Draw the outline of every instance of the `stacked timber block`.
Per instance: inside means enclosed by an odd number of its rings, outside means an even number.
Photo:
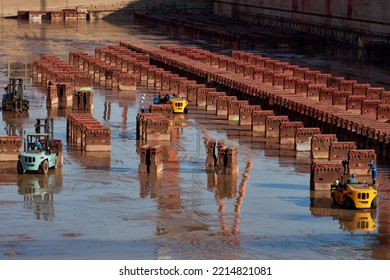
[[[355,142],[341,141],[343,142],[332,141],[331,143],[330,141],[328,161],[329,160],[337,160],[341,162],[344,159],[348,159],[349,154],[350,150],[356,150],[357,148],[356,144]]]
[[[70,83],[56,83],[54,84],[50,83],[47,89],[47,93],[46,106],[49,108],[57,106],[60,108],[66,108],[68,103],[69,105],[73,100],[73,94],[74,90],[72,84]]]
[[[341,161],[325,161],[321,162],[313,162],[312,164],[310,178],[310,184],[311,190],[324,191],[330,191],[332,185],[335,181],[343,176],[344,172],[343,166]]]
[[[231,96],[221,95],[216,98],[216,115],[219,116],[226,116],[227,119],[228,115],[228,106],[230,102],[234,102],[237,101],[237,97],[235,96]]]
[[[137,140],[143,140],[150,141],[148,140],[165,141],[169,141],[171,138],[171,134],[170,119],[158,113],[138,113],[137,116]]]
[[[311,142],[311,158],[316,159],[328,159],[329,157],[329,152],[331,143],[337,141],[337,136],[334,134],[315,134],[317,135],[312,135]]]
[[[367,179],[371,177],[367,175],[368,165],[371,159],[373,161],[376,166],[376,155],[375,150],[365,149],[353,149],[355,150],[350,150],[348,154],[348,173],[350,174],[355,173],[358,178]]]
[[[366,150],[350,149],[346,158],[348,161],[347,170],[344,170],[341,160],[331,160],[313,161],[311,168],[310,185],[312,190],[324,190],[329,191],[332,185],[337,179],[340,180],[346,174],[356,174],[357,178],[361,182],[365,180],[369,182],[371,180],[371,176],[367,174],[368,166],[370,160],[373,160],[376,165],[376,154],[374,150]]]
[[[388,122],[390,112],[390,94],[382,88],[375,88],[367,84],[360,84],[354,80],[348,80],[342,77],[334,77],[327,73],[322,73],[305,68],[253,54],[242,52],[232,52],[232,58],[215,54],[197,48],[183,48],[176,46],[162,46],[158,49],[145,45],[121,42],[120,45],[132,50],[149,55],[151,59],[170,68],[185,72],[190,76],[206,80],[209,87],[228,89],[228,93],[237,96],[237,102],[249,100],[248,104],[261,104],[262,108],[271,107],[281,113],[286,112],[296,120],[302,121],[305,125],[320,128],[322,133],[329,134],[337,133],[343,140],[354,141],[365,148],[375,148],[384,156],[389,156],[388,147],[390,140],[390,129],[387,123],[382,126],[378,122]],[[197,104],[199,95],[199,105],[205,106],[202,95],[205,90],[198,94],[199,86],[193,84],[188,86],[187,97]],[[239,114],[230,114],[228,109],[228,120],[239,121]],[[306,139],[306,149],[311,138],[314,133],[309,133]],[[305,138],[304,133],[297,128],[297,136]],[[256,123],[252,123],[251,127],[256,128]],[[178,88],[183,90],[183,84]],[[298,143],[298,147],[304,147]]]
[[[46,55],[41,57],[41,59],[33,61],[33,79],[38,82],[45,84],[49,82],[49,80],[52,84],[61,83],[70,83],[72,87],[76,90],[85,87],[91,87],[93,82],[92,76],[83,72],[79,69],[63,61],[58,58],[53,56],[48,56]]]
[[[265,134],[267,138],[279,138],[280,136],[280,126],[282,122],[288,122],[288,116],[267,116],[265,126]]]
[[[74,91],[73,96],[72,105],[72,109],[78,111],[92,111],[94,107],[93,98],[93,92],[91,88],[81,88],[80,90]]]
[[[227,117],[229,121],[239,121],[240,115],[240,108],[243,106],[249,106],[249,104],[247,100],[234,100],[228,103],[228,115]]]
[[[53,107],[59,103],[59,99],[57,90],[57,86],[55,85],[49,85],[47,89],[46,107]]]
[[[206,142],[207,155],[206,160],[206,169],[210,170],[214,170],[214,167],[217,166],[218,161],[217,157],[215,153],[216,149],[216,143],[215,139],[208,139]]]
[[[298,129],[304,127],[303,122],[299,121],[289,121],[285,122],[281,122],[279,128],[279,134],[280,144],[285,145],[292,145],[294,146],[296,142],[296,137]]]
[[[299,127],[296,132],[295,146],[295,150],[298,151],[312,151],[312,140],[313,136],[321,133],[319,128],[313,128]]]
[[[252,120],[251,129],[253,132],[261,133],[261,136],[265,136],[266,128],[266,123],[267,117],[272,116],[274,116],[274,112],[271,110],[261,110],[253,112],[252,116]]]
[[[226,146],[223,140],[219,140],[218,143],[213,139],[208,139],[206,142],[207,153],[206,164],[206,169],[209,170],[215,171],[219,174],[225,174],[230,175],[237,174],[239,170],[238,161],[237,147]],[[217,156],[216,153],[216,148],[217,150]]]
[[[22,151],[22,138],[19,136],[0,136],[0,161],[16,161],[18,160],[18,156]]]
[[[163,169],[162,153],[162,149],[161,145],[152,146],[148,145],[143,145],[140,150],[140,154],[139,173],[147,173],[156,174],[162,171]]]
[[[314,160],[311,167],[311,190],[329,190],[332,183],[337,179],[341,180],[343,175],[355,173],[360,181],[369,180],[369,176],[367,175],[368,163],[372,160],[376,163],[376,155],[375,150],[358,150],[356,146],[355,142],[338,142],[335,134],[312,134],[311,149],[311,155]],[[342,166],[342,159],[348,160],[348,164],[346,169]]]
[[[57,154],[57,164],[61,166],[62,164],[63,166],[63,143],[61,139],[50,139],[50,147],[52,151],[53,152]]]
[[[97,48],[95,50],[95,57],[82,52],[70,52],[69,57],[69,63],[77,67],[81,70],[90,74],[94,77],[94,81],[101,84],[104,84],[107,88],[121,90],[136,90],[136,77],[139,77],[140,69],[141,65],[146,64],[149,58],[145,55],[141,55],[117,46],[107,46],[109,47]]]
[[[210,94],[217,93],[216,89],[215,88],[211,88],[203,87],[205,88],[200,88],[196,91],[195,95],[195,99],[196,105],[197,107],[206,109],[207,111],[207,95]]]
[[[206,111],[212,111],[216,112],[217,108],[217,99],[221,97],[227,97],[225,92],[212,91],[206,93]]]
[[[111,151],[111,134],[110,129],[103,125],[90,114],[84,113],[72,113],[67,115],[67,140],[70,145],[78,146],[82,150],[90,152],[96,152]]]
[[[161,115],[167,117],[170,121],[171,124],[173,124],[173,116],[174,114],[172,106],[169,104],[151,104],[149,108],[149,112],[152,113]]]
[[[244,125],[252,126],[252,117],[255,112],[259,112],[261,111],[261,107],[258,105],[244,105],[239,107],[239,125],[245,126]]]

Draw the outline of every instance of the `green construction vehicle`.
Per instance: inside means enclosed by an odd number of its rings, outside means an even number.
[[[5,111],[18,112],[16,113],[28,112],[29,108],[29,101],[24,99],[24,94],[23,92],[24,88],[23,79],[9,78],[9,82],[5,88],[5,92],[2,97],[2,110]]]
[[[25,140],[24,147],[24,151],[19,156],[17,164],[17,171],[20,175],[26,172],[38,172],[43,174],[47,174],[49,168],[57,168],[57,153],[52,150],[51,146],[53,138],[53,119],[37,119],[37,123],[35,126],[35,133],[28,134]]]

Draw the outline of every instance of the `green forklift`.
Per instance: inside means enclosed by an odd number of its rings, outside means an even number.
[[[47,174],[49,169],[57,167],[57,152],[54,151],[51,146],[53,138],[53,119],[37,119],[37,123],[35,126],[35,133],[28,134],[25,140],[24,145],[24,150],[19,156],[17,164],[17,172],[20,174],[27,172]]]
[[[24,99],[24,91],[23,93],[24,88],[23,79],[11,78],[10,77],[9,82],[5,88],[4,87],[5,92],[2,97],[2,109],[5,113],[7,111],[19,113],[28,112],[29,108],[29,101]]]

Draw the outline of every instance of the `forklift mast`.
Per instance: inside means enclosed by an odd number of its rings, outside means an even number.
[[[53,139],[54,137],[54,122],[53,118],[48,118],[42,119],[38,118],[37,120],[36,118],[35,131],[37,133],[47,133],[50,135],[50,139]]]

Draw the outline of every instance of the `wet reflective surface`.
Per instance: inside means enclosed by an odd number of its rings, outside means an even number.
[[[310,157],[308,153],[297,153],[270,140],[252,134],[249,129],[235,126],[211,113],[191,107],[188,115],[175,117],[171,143],[163,143],[164,171],[157,176],[138,174],[139,148],[144,144],[136,140],[136,118],[142,93],[146,93],[150,104],[155,91],[153,87],[140,85],[136,91],[116,92],[94,85],[94,118],[110,128],[112,135],[112,151],[108,153],[85,153],[67,145],[65,136],[66,116],[70,109],[46,108],[46,90],[32,79],[31,62],[43,54],[54,55],[67,61],[70,50],[80,50],[93,54],[96,47],[132,40],[153,44],[171,43],[170,38],[153,30],[124,23],[117,24],[101,21],[70,24],[31,23],[12,20],[1,20],[0,81],[4,86],[10,77],[24,78],[26,82],[25,94],[30,102],[30,112],[24,115],[2,114],[0,135],[21,135],[23,131],[32,132],[36,118],[54,117],[55,138],[61,138],[64,143],[64,165],[46,176],[31,174],[17,175],[16,164],[0,163],[0,259],[390,259],[390,194],[388,185],[389,167],[384,161],[377,165],[382,184],[379,192],[378,209],[370,212],[333,209],[329,193],[309,192]],[[368,65],[363,69],[364,64],[326,60],[330,56],[319,54],[296,55],[280,50],[277,56],[286,57],[303,66],[305,61],[322,65],[323,69],[336,70],[331,74],[345,76],[348,70],[355,79],[377,86],[386,86],[384,76],[389,74],[385,68]],[[206,137],[225,140],[226,145],[238,147],[239,172],[236,176],[218,175],[206,172]]]

